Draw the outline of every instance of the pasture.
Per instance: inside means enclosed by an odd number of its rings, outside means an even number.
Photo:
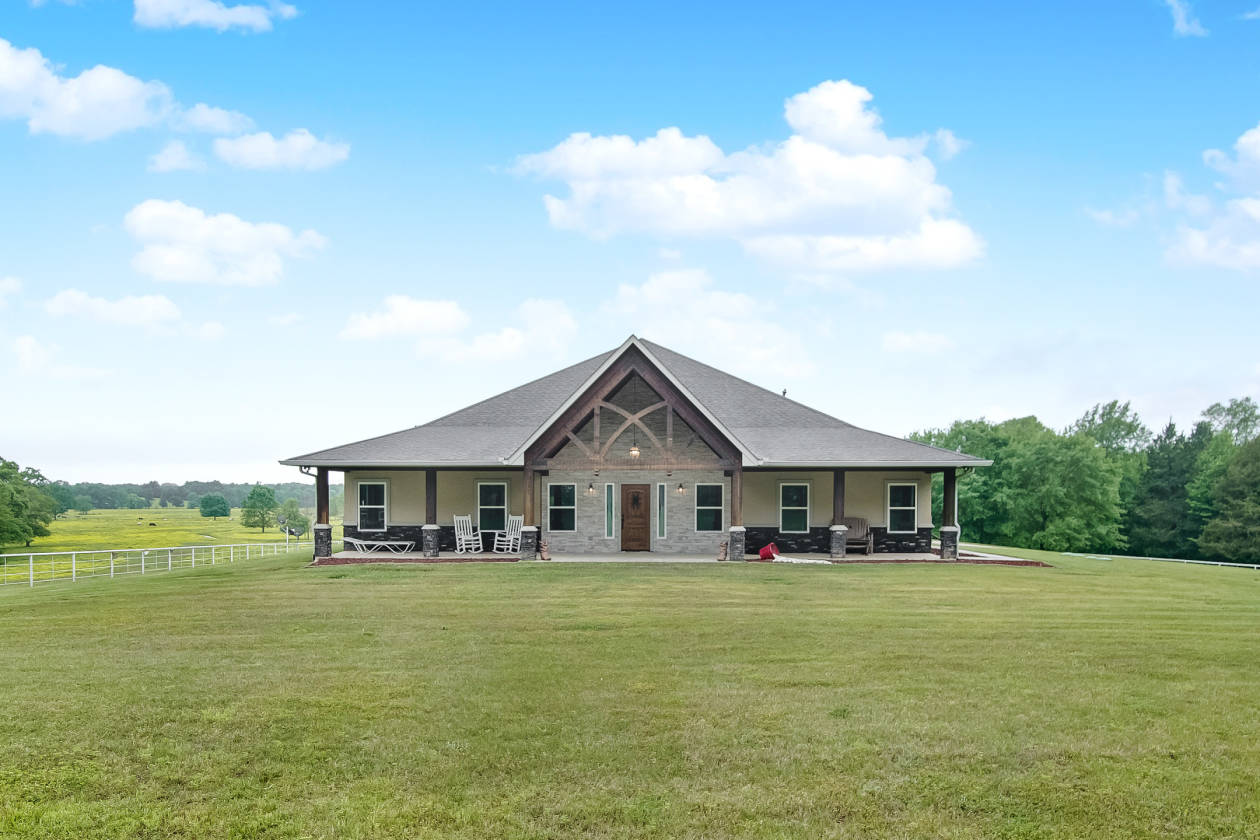
[[[304,567],[306,553],[150,577],[0,590],[0,715],[0,835],[7,837],[474,838],[907,838],[1239,838],[1256,836],[1260,812],[1260,575],[1252,571],[1018,552],[1056,567],[553,564]]]
[[[284,535],[275,525],[262,532],[255,528],[245,528],[240,523],[240,508],[233,509],[229,518],[203,518],[199,510],[179,507],[135,509],[95,510],[88,513],[69,512],[49,524],[50,536],[39,538],[29,548],[11,545],[0,547],[0,553],[80,551],[128,548],[143,548],[284,541]],[[341,539],[340,520],[334,520],[334,539]],[[309,532],[302,539],[311,540]]]

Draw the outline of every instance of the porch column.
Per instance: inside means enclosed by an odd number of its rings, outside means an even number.
[[[316,523],[313,528],[314,542],[314,560],[331,557],[332,549],[331,526],[329,522],[329,498],[328,469],[324,467],[318,467],[316,471]]]
[[[425,525],[437,525],[437,471],[433,469],[429,469],[425,471],[425,501],[426,505],[425,520]]]
[[[524,470],[523,505],[524,526],[536,526],[535,513],[535,470],[527,465]]]
[[[942,559],[958,559],[959,529],[957,523],[957,499],[956,468],[946,468],[943,473],[943,502],[941,536],[940,541]]]
[[[522,529],[520,547],[520,560],[531,561],[536,559],[537,552],[539,547],[538,542],[539,529],[535,526],[531,525],[524,525]]]
[[[846,474],[845,470],[838,469],[833,471],[833,511],[831,525],[836,526],[842,525],[845,514],[845,504]]]
[[[731,481],[730,520],[732,526],[744,526],[742,507],[743,487],[743,476],[742,465],[737,465],[731,472]]]

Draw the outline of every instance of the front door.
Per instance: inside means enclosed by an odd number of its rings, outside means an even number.
[[[626,551],[650,551],[650,485],[642,484],[622,484],[621,489],[621,550]]]

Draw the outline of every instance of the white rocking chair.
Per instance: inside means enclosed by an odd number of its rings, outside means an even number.
[[[508,515],[506,530],[496,533],[493,549],[494,553],[515,553],[520,551],[521,535],[523,527],[523,516]]]
[[[456,552],[461,554],[467,552],[482,553],[484,549],[480,532],[474,530],[471,515],[454,515],[454,521],[456,544]]]

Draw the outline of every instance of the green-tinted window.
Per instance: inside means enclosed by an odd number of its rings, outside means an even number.
[[[387,525],[386,508],[386,486],[384,482],[360,482],[358,486],[358,529],[364,531],[384,531]]]
[[[809,531],[809,484],[780,484],[780,532],[803,533]]]
[[[507,485],[503,483],[478,483],[478,525],[481,530],[502,530],[506,528],[507,512]]]
[[[662,539],[666,538],[667,519],[666,510],[666,486],[663,484],[657,484],[657,536]]]
[[[910,533],[916,531],[917,523],[917,484],[890,484],[888,488],[888,500],[887,525],[889,532]]]
[[[548,486],[548,530],[553,531],[576,531],[576,484],[553,484]]]
[[[614,485],[610,484],[605,484],[605,538],[614,538]]]
[[[721,531],[723,527],[723,486],[719,484],[696,484],[695,503],[696,531],[700,532],[713,531]]]
[[[549,504],[554,507],[573,507],[575,503],[576,491],[576,484],[553,484],[549,486]]]

